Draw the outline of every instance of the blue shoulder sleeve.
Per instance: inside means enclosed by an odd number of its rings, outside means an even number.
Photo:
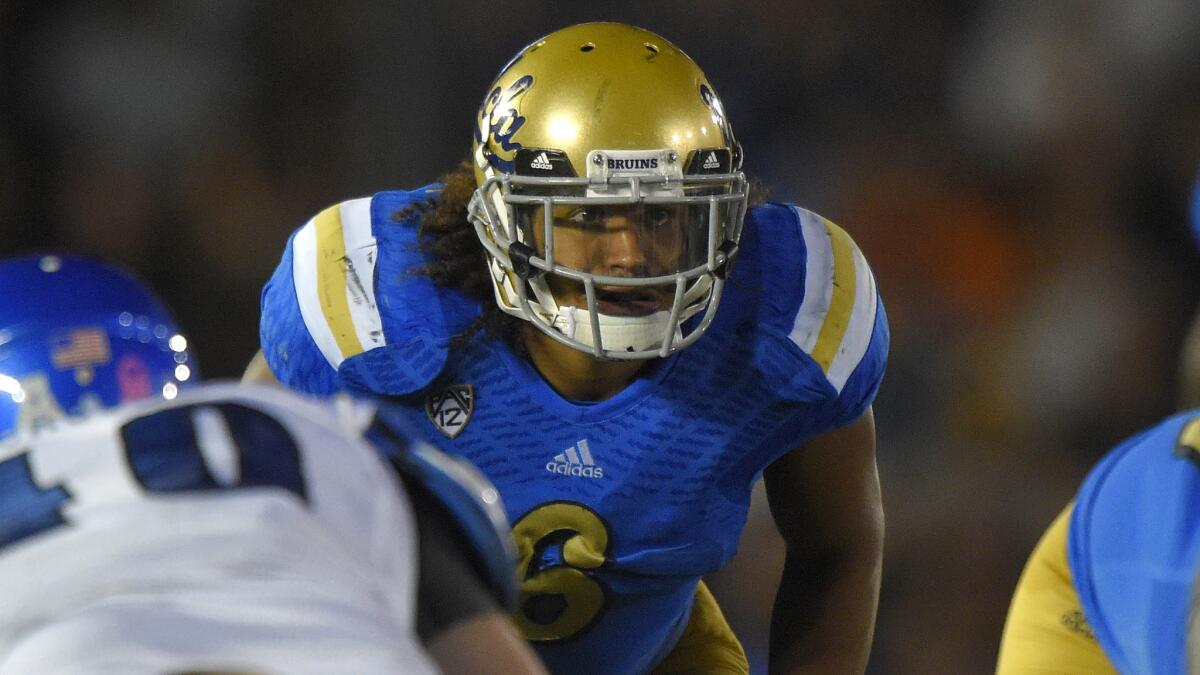
[[[1200,557],[1200,468],[1196,465],[1200,447],[1200,417],[1195,410],[1172,418],[1114,448],[1090,473],[1080,489],[1069,525],[1068,561],[1085,616],[1107,656],[1119,672],[1186,673],[1184,658],[1190,599]]]
[[[889,341],[888,322],[872,271],[861,251],[847,233],[827,219],[792,205],[772,203],[752,210],[750,233],[751,260],[735,262],[734,275],[741,273],[742,262],[749,262],[749,271],[764,292],[755,320],[770,339],[762,350],[772,362],[762,370],[780,381],[771,383],[784,396],[802,402],[826,401],[820,411],[822,427],[833,428],[847,424],[861,416],[874,399],[885,371]]]
[[[412,440],[401,430],[407,427],[403,419],[381,408],[365,436],[389,459],[410,487],[422,490],[440,504],[458,527],[458,532],[474,554],[472,561],[474,567],[503,607],[513,610],[518,596],[517,555],[509,524],[498,491],[471,463],[462,458],[452,456],[419,440]]]
[[[309,393],[326,394],[338,389],[388,395],[404,395],[424,388],[444,367],[450,339],[478,313],[477,307],[455,292],[438,288],[419,270],[427,263],[418,243],[416,222],[395,220],[406,207],[437,194],[436,185],[410,192],[384,192],[370,197],[346,201],[323,210],[293,234],[282,261],[264,291],[260,334],[265,356],[277,378],[286,385]]]
[[[890,331],[882,298],[876,297],[876,311],[867,348],[863,356],[850,375],[842,389],[837,400],[836,410],[832,426],[837,427],[846,425],[860,417],[874,401],[880,387],[886,367],[890,341]]]
[[[293,249],[294,233],[289,239],[279,264],[264,288],[261,297],[260,340],[264,356],[275,377],[286,387],[309,394],[330,395],[339,389],[335,371],[322,354],[311,336],[300,311],[293,278]]]
[[[428,262],[420,246],[415,221],[398,222],[395,216],[413,203],[436,195],[441,186],[431,186],[409,192],[394,191],[375,194],[370,209],[372,232],[379,250],[374,263],[373,281],[382,340],[375,347],[347,356],[339,368],[339,375],[347,388],[376,394],[402,395],[421,390],[439,374],[447,360],[450,340],[465,328],[479,312],[478,307],[455,291],[437,287],[430,278],[419,271]]]

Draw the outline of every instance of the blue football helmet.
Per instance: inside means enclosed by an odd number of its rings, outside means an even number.
[[[0,262],[0,438],[52,424],[62,416],[80,416],[128,401],[152,397],[174,398],[181,388],[198,378],[186,342],[164,305],[136,279],[116,268],[78,255],[29,255]]]

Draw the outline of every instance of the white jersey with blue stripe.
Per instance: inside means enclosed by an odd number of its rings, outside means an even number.
[[[348,400],[325,406],[277,389],[220,384],[198,386],[173,400],[131,404],[0,446],[0,608],[0,673],[154,673],[209,670],[266,673],[427,673],[436,671],[415,637],[416,535],[414,516],[396,476],[361,435],[374,409]]]

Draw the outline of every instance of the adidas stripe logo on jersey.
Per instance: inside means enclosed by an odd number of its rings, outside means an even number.
[[[550,161],[546,153],[543,151],[530,162],[530,167],[533,168],[545,170],[553,170],[553,166]]]
[[[702,166],[705,169],[714,169],[720,167],[720,162],[716,156],[714,151],[709,153]]]
[[[568,448],[564,452],[557,455],[545,465],[546,470],[559,475],[592,478],[604,478],[603,468],[597,466],[590,452],[587,439],[582,439],[573,446]]]

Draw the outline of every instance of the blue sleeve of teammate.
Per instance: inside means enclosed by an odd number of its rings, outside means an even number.
[[[1070,523],[1068,542],[1068,559],[1074,584],[1087,619],[1105,653],[1120,672],[1186,673],[1185,645],[1192,588],[1200,555],[1200,471],[1196,454],[1200,447],[1200,419],[1194,411],[1172,418],[1116,447],[1092,470],[1079,492]]]

